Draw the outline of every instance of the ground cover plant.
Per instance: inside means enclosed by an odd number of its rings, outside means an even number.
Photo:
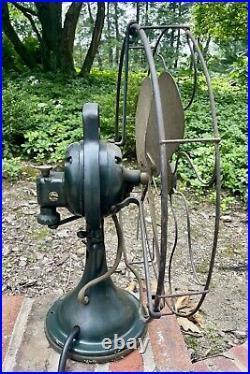
[[[68,144],[82,139],[81,111],[83,103],[91,101],[99,103],[101,112],[101,137],[106,139],[112,138],[114,134],[116,71],[102,71],[94,70],[87,79],[77,77],[73,79],[60,75],[52,77],[52,73],[27,73],[23,74],[11,73],[5,75],[3,81],[3,170],[4,176],[14,178],[22,172],[20,165],[21,160],[31,161],[35,164],[50,163],[61,165],[63,161],[65,150]],[[236,84],[232,77],[214,73],[212,81],[216,99],[219,131],[222,139],[221,146],[222,187],[245,202],[247,197],[247,89],[245,85]],[[211,120],[207,95],[207,91],[204,79],[200,76],[196,98],[191,108],[186,113],[186,137],[211,136]],[[128,138],[124,151],[125,157],[134,160],[135,154],[134,121],[138,91],[144,72],[131,73],[129,80],[128,125]],[[212,146],[194,145],[184,147],[194,158],[198,169],[202,176],[207,176],[212,169],[213,151]],[[191,88],[190,72],[186,71],[179,75],[179,83],[184,103],[188,100]],[[179,170],[182,181],[187,185],[199,187],[188,164],[182,161]]]

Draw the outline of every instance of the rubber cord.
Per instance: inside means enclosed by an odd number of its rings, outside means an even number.
[[[79,326],[75,326],[72,330],[71,332],[68,336],[65,342],[59,361],[58,368],[58,372],[65,372],[66,363],[68,356],[68,354],[72,347],[74,339],[78,339],[77,338],[80,332],[80,328]]]

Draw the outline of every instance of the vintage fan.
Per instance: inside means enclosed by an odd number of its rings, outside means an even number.
[[[113,344],[114,335],[121,337],[126,341],[144,336],[151,319],[170,314],[187,317],[195,313],[200,307],[209,289],[214,262],[218,235],[220,190],[219,140],[213,95],[208,71],[199,47],[187,26],[141,26],[132,21],[128,26],[122,48],[118,74],[116,109],[115,142],[102,142],[100,138],[99,113],[97,104],[85,104],[83,110],[84,136],[83,141],[69,145],[66,155],[64,172],[51,171],[49,166],[40,167],[41,175],[37,180],[38,202],[40,206],[39,223],[55,228],[62,224],[84,217],[86,221],[86,231],[78,231],[78,237],[86,239],[86,263],[83,276],[77,287],[68,294],[54,303],[48,312],[45,325],[46,336],[54,348],[62,352],[58,371],[63,370],[67,356],[79,361],[92,360],[103,362],[123,356],[130,351],[126,346],[121,350],[117,350]],[[194,73],[194,85],[190,101],[185,109],[191,105],[194,98],[197,76],[196,59],[197,55],[207,82],[212,118],[212,137],[186,139],[184,135],[185,131],[184,111],[179,91],[173,78],[166,68],[164,59],[164,70],[158,77],[153,57],[163,58],[156,52],[163,35],[170,30],[178,30],[185,34],[191,54]],[[216,198],[214,236],[208,273],[204,283],[198,277],[193,257],[187,201],[177,189],[179,159],[185,157],[200,182],[207,186],[215,186]],[[136,151],[139,170],[127,170],[122,163],[122,154],[120,148],[126,143],[126,119],[128,92],[129,51],[137,48],[144,50],[149,67],[149,71],[140,88],[135,121],[136,143]],[[173,260],[178,239],[178,227],[173,205],[173,196],[180,196],[184,203],[183,208],[187,218],[188,245],[191,268],[188,273],[194,277],[194,283],[200,288],[191,292],[177,292],[173,290],[174,285],[172,280]],[[142,262],[146,287],[146,301],[143,302],[141,277],[128,259],[125,247],[121,219],[117,217],[129,203],[138,205],[140,233],[142,244]],[[180,149],[181,144],[212,143],[214,147],[214,169],[210,181],[203,181],[194,166],[193,162],[187,153]],[[140,300],[130,293],[115,286],[111,279],[123,256],[127,266],[137,277],[140,288]],[[114,264],[108,269],[104,241],[104,218],[112,215],[118,239],[117,255]],[[182,295],[200,296],[195,306],[186,313],[176,310],[175,301]],[[171,211],[174,220],[175,238],[169,256],[167,256],[168,241],[168,223]],[[147,35],[147,30],[161,30],[152,52]],[[65,207],[74,215],[62,221],[56,207]],[[122,129],[120,137],[119,124],[122,81],[123,85]],[[144,186],[140,198],[131,193],[134,187],[140,185]],[[112,343],[108,350],[102,346],[103,338],[110,338]],[[145,217],[146,208],[150,215],[151,228],[149,230]],[[156,279],[157,289],[152,293],[152,276]],[[157,203],[160,214],[155,211]]]

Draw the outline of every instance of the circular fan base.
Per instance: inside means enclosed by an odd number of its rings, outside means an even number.
[[[77,301],[78,287],[72,292],[54,303],[48,312],[45,325],[45,332],[48,339],[51,344],[57,351],[61,352],[68,335],[76,325],[80,327],[80,334],[68,356],[70,358],[77,361],[86,361],[105,362],[114,360],[123,357],[132,351],[127,345],[132,339],[138,344],[138,339],[143,337],[147,330],[147,325],[139,312],[140,305],[138,300],[131,294],[114,286],[111,280],[107,280],[100,285],[93,287],[88,305],[83,305]],[[115,347],[115,341],[118,337],[125,343],[122,349]],[[105,349],[102,344],[104,338],[110,338],[110,349]],[[104,287],[106,292],[102,292]]]

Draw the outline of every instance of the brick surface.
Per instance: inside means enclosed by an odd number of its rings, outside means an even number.
[[[2,295],[2,362],[4,361],[9,342],[13,331],[14,325],[22,304],[24,298],[22,295],[10,296],[6,295]]]
[[[190,371],[192,367],[188,352],[179,326],[175,316],[171,315],[172,316],[165,316],[158,320],[154,320],[149,323],[149,333],[153,351],[154,357],[156,364],[157,371]],[[169,312],[166,307],[163,312]]]
[[[113,372],[142,372],[143,370],[143,362],[142,355],[137,351],[139,350],[136,350],[131,353],[122,359],[118,360],[120,361],[113,362],[109,364],[109,370]]]
[[[192,365],[188,353],[180,328],[174,315],[155,320],[150,322],[148,328],[149,343],[145,352],[141,355],[138,350],[134,351],[120,360],[104,364],[91,364],[76,362],[68,360],[66,371],[71,372],[149,372],[155,371],[162,372],[247,372],[247,342],[243,345],[235,347],[225,353],[229,358],[221,356],[210,358],[196,363]],[[13,371],[42,372],[56,372],[60,355],[51,348],[44,334],[44,321],[49,305],[59,296],[51,295],[46,296],[34,299],[30,313],[26,312],[28,319],[21,337],[20,343],[17,348],[17,352],[13,360]],[[21,296],[3,296],[3,352],[5,356],[8,341],[12,332],[18,333],[15,323],[16,318],[18,317],[18,326],[22,320],[21,316],[24,312],[26,300]],[[9,356],[10,347],[6,356],[6,361]],[[11,345],[14,340],[12,336]]]
[[[95,364],[89,364],[81,362],[71,361],[73,360],[67,360],[67,362],[65,370],[67,372],[78,372],[82,373],[87,372],[95,372]],[[58,362],[59,360],[59,354],[58,356]]]
[[[210,370],[205,361],[199,361],[195,363],[191,366],[193,366],[193,370],[196,372],[209,372]]]
[[[238,361],[247,369],[248,367],[248,356],[247,347],[243,345],[239,345],[241,346],[236,346],[231,349],[230,350],[231,355]]]
[[[237,365],[235,363],[233,359],[221,356],[216,357],[206,360],[208,361],[207,364],[210,369],[210,371],[229,372],[237,372],[241,371]]]
[[[22,343],[17,353],[16,362],[13,371],[42,372],[46,371],[51,359],[50,355],[54,353],[53,352],[45,336],[44,331],[44,323],[47,310],[50,304],[54,299],[54,295],[46,295],[35,299],[29,316],[27,326],[25,331],[23,335]]]
[[[223,355],[215,357],[209,357],[205,360],[197,362],[198,363],[193,364],[194,370],[197,372],[247,372],[247,362],[248,364],[247,355],[247,345],[243,344],[243,345],[236,346],[223,354]]]

